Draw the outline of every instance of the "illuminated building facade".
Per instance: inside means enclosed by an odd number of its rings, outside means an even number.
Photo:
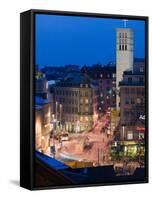
[[[45,153],[50,145],[49,143],[50,139],[50,130],[51,132],[50,125],[50,119],[51,113],[50,102],[48,98],[48,85],[47,81],[43,75],[41,75],[36,77],[36,88],[35,107],[35,123],[36,127],[35,129],[36,145],[36,149],[37,149]]]
[[[55,101],[56,113],[55,115],[57,119],[65,130],[69,132],[76,133],[81,132],[88,131],[92,129],[95,122],[97,121],[98,115],[97,111],[98,107],[98,87],[95,83],[91,82],[88,76],[87,75],[83,76],[80,74],[74,74],[70,77],[68,77],[61,81],[57,83],[55,87],[54,86]]]
[[[145,76],[143,72],[138,72],[134,73],[131,71],[125,71],[123,76],[123,80],[120,83],[120,113],[121,133],[121,140],[128,140],[137,141],[141,139],[144,139],[144,134],[145,126],[144,122],[145,110]]]
[[[102,66],[98,64],[91,67],[83,67],[81,71],[83,72],[81,73],[86,73],[93,79],[98,81],[99,88],[98,109],[99,112],[105,112],[110,107],[116,107],[116,65],[113,63],[111,62],[104,66]]]
[[[41,150],[42,146],[42,107],[40,106],[35,106],[35,149],[40,150]]]
[[[106,111],[109,109],[107,108],[114,107],[112,108],[116,107],[116,71],[115,67],[110,67],[106,66],[108,67],[104,67],[100,73],[99,85],[100,95],[100,105],[99,110],[101,107],[101,111]]]
[[[43,99],[47,99],[48,97],[48,82],[43,74],[38,73],[38,75],[36,77],[36,95],[43,98]]]

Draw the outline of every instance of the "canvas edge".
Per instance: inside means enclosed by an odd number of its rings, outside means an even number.
[[[148,149],[149,151],[148,128],[148,117],[146,123],[147,134],[146,139],[146,154],[145,159],[147,164],[145,170],[146,168],[146,175],[144,180],[139,181],[135,181],[129,182],[129,181],[105,183],[93,184],[87,184],[59,186],[37,187],[34,186],[34,148],[35,144],[34,133],[34,120],[35,122],[34,113],[34,75],[35,55],[35,48],[34,50],[35,42],[35,14],[47,14],[62,15],[77,16],[100,17],[120,19],[129,18],[127,19],[144,20],[145,22],[145,47],[146,69],[146,75],[145,73],[146,79],[146,116],[148,116],[148,110],[149,106],[148,99],[149,77],[148,70],[149,66],[148,45],[149,37],[148,39],[149,20],[148,16],[123,15],[111,14],[92,13],[82,12],[64,11],[50,10],[45,10],[33,9],[20,13],[20,17],[21,19],[27,15],[28,15],[30,21],[28,27],[24,27],[21,21],[20,26],[21,27],[20,31],[20,36],[21,34],[20,43],[20,70],[21,68],[20,82],[21,86],[27,87],[30,94],[28,107],[30,110],[30,118],[28,117],[28,128],[30,133],[31,134],[25,137],[25,131],[23,128],[23,122],[26,118],[21,110],[20,119],[20,176],[20,186],[26,188],[30,190],[55,189],[71,188],[86,187],[102,186],[123,185],[130,184],[149,183],[149,154]],[[22,35],[25,30],[25,28],[29,29],[28,30],[30,41],[29,46],[22,50],[23,46],[23,41],[21,41],[25,39]],[[29,72],[26,72],[26,76],[23,76],[22,66],[24,62],[28,62]],[[23,97],[23,92],[20,86],[20,108],[22,108],[22,103],[26,101]],[[23,61],[22,53],[25,58],[30,51],[30,55],[28,60]],[[29,142],[25,145],[28,151],[26,151],[21,144],[27,140]],[[30,81],[25,84],[24,79],[27,75],[30,77]],[[30,156],[25,160],[26,164],[23,165],[23,155],[27,157],[28,154]],[[23,172],[26,167],[29,173],[28,172],[28,179]],[[26,183],[22,183],[24,178],[27,180]],[[27,168],[27,163],[29,164]]]

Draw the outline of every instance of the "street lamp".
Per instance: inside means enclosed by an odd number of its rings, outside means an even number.
[[[45,137],[44,136],[40,137],[42,138],[43,141]]]
[[[122,139],[124,142],[125,136],[125,124],[123,124],[122,127]]]
[[[127,155],[127,153],[124,153],[128,151],[126,150],[129,148],[126,147],[124,142],[125,138],[125,124],[122,124],[122,137],[123,151],[123,166],[124,166],[125,162],[125,156],[124,158],[125,154]],[[123,167],[123,168],[124,168],[124,167]]]
[[[81,121],[77,120],[76,125],[76,132],[77,134],[80,130],[80,122]]]
[[[56,131],[57,129],[57,112],[58,106],[58,102],[56,100]]]
[[[110,135],[112,131],[111,124],[112,126],[111,121],[111,109],[112,101],[111,103],[112,99],[112,89],[109,90],[110,100]]]
[[[94,121],[94,125],[97,121],[98,119],[98,114],[96,112],[93,116]]]
[[[61,121],[62,108],[62,104],[60,104],[60,130],[62,128]]]
[[[54,116],[54,114],[52,114],[52,119],[53,127],[52,134],[53,132],[52,137],[52,144],[50,146],[50,154],[54,156],[52,157],[55,158],[56,149],[55,146],[55,134],[57,123],[56,125],[57,121]]]

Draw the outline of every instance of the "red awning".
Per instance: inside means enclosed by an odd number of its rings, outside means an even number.
[[[139,131],[145,131],[145,127],[137,127],[136,130]]]

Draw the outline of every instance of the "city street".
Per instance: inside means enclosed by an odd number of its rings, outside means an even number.
[[[94,166],[101,165],[106,165],[111,164],[110,157],[109,149],[112,138],[108,133],[110,133],[108,131],[104,129],[105,125],[108,126],[109,124],[109,118],[107,114],[105,114],[95,125],[92,131],[91,132],[87,132],[76,134],[77,133],[71,134],[73,133],[69,134],[69,140],[60,142],[59,140],[55,139],[54,138],[55,150],[56,148],[55,158],[62,161],[75,161],[92,162]],[[51,139],[51,146],[53,143],[53,139]],[[50,150],[46,153],[50,155]]]

